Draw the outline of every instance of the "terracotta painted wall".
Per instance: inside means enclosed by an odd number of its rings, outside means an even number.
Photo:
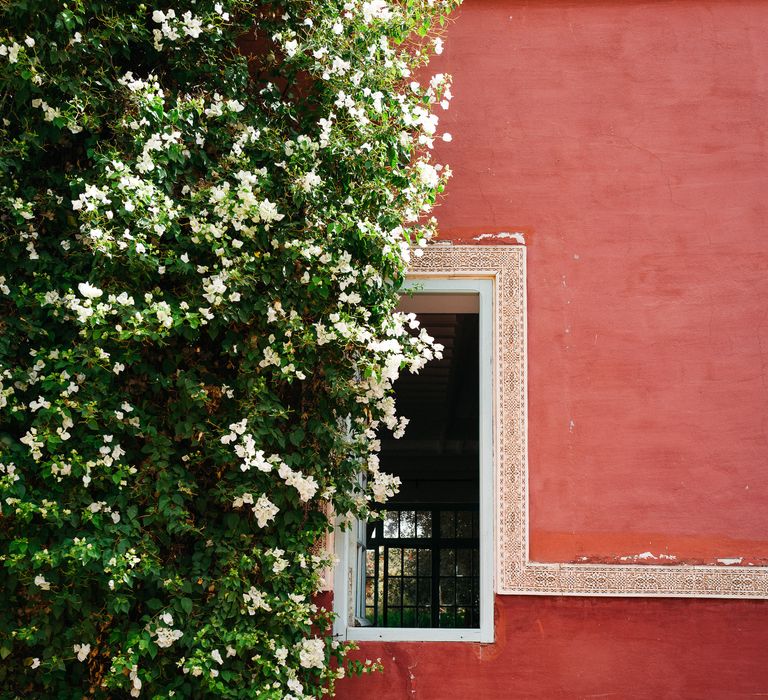
[[[455,98],[441,125],[455,137],[438,154],[456,173],[438,215],[444,238],[477,244],[510,240],[482,234],[523,233],[528,247],[529,423],[532,559],[540,561],[622,561],[645,552],[677,558],[663,561],[714,563],[719,558],[742,558],[742,565],[768,562],[768,36],[768,2],[761,0],[527,0],[467,0],[447,31],[445,52],[435,68],[453,74]],[[388,670],[379,680],[347,683],[341,698],[442,700],[452,698],[744,698],[768,695],[768,606],[762,602],[736,601],[497,597],[496,645],[426,644],[365,645],[365,653],[384,659]]]
[[[497,642],[491,645],[420,643],[365,644],[361,647],[367,659],[381,657],[385,673],[342,681],[338,695],[342,700],[593,700],[753,700],[768,694],[768,608],[758,602],[726,601],[522,597],[497,597]]]
[[[688,560],[707,561],[722,557],[768,558],[768,451],[765,353],[768,349],[768,34],[768,2],[743,0],[647,2],[625,0],[584,2],[468,0],[448,33],[441,69],[454,74],[456,99],[442,122],[455,138],[438,153],[456,172],[439,215],[444,236],[457,239],[501,231],[526,233],[529,257],[530,455],[533,558],[544,562],[661,552]]]

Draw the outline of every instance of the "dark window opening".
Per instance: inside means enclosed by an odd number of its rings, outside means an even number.
[[[442,360],[429,362],[416,376],[405,372],[395,385],[398,413],[411,419],[403,439],[382,439],[381,468],[401,478],[400,493],[388,503],[382,520],[371,521],[366,527],[364,595],[359,597],[358,617],[366,624],[385,627],[479,628],[479,616],[479,350],[478,313],[419,313],[420,324],[444,347]]]

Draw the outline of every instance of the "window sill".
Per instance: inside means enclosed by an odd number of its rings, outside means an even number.
[[[422,628],[392,628],[370,627],[347,627],[347,639],[353,641],[419,642],[459,642],[492,643],[494,639],[492,630],[454,628],[456,629]]]

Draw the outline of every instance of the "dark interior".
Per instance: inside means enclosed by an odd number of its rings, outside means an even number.
[[[381,468],[402,478],[400,493],[388,503],[383,519],[370,521],[366,527],[365,568],[365,593],[361,602],[361,624],[395,627],[475,628],[479,626],[479,344],[478,313],[419,313],[421,324],[444,348],[442,359],[430,362],[418,375],[404,373],[394,386],[398,413],[411,419],[402,439],[382,438]]]
[[[391,503],[477,503],[479,498],[478,442],[479,418],[478,353],[478,315],[473,313],[450,314],[446,313],[419,314],[420,322],[436,340],[444,346],[443,359],[430,362],[416,375],[404,372],[395,385],[398,414],[411,419],[404,436],[400,441],[383,434],[381,456],[382,470],[401,477],[402,487]]]

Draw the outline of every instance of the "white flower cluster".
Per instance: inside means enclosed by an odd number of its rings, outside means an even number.
[[[254,436],[247,432],[247,418],[229,425],[230,432],[220,438],[221,443],[226,445],[236,443],[234,449],[237,456],[241,459],[240,470],[244,472],[254,468],[266,473],[271,471],[274,464],[282,463],[279,456],[273,454],[269,458],[265,458],[264,450],[257,450]]]
[[[379,503],[385,503],[397,493],[401,484],[401,478],[382,472],[377,471],[373,473],[373,480],[369,482],[372,493],[375,501]]]
[[[37,428],[31,427],[24,436],[20,437],[20,442],[28,446],[32,458],[36,461],[40,461],[43,455],[42,450],[44,444],[42,440],[38,439],[38,433]]]
[[[82,465],[82,485],[88,487],[91,481],[91,471],[96,470],[102,473],[108,473],[112,467],[111,473],[129,476],[137,472],[136,467],[124,464],[122,460],[126,453],[119,443],[114,442],[113,435],[103,435],[97,458],[83,461],[76,450],[72,452],[69,459],[64,456],[56,457],[50,464],[51,475],[59,482],[65,477],[73,474],[72,457]],[[31,456],[37,463],[43,459],[44,437],[34,425],[18,440],[28,447]],[[109,515],[114,524],[120,522],[120,514],[109,507],[102,501],[90,503],[86,510],[91,514],[102,512]],[[64,416],[61,426],[56,428],[56,435],[62,441],[68,440],[70,436],[67,431],[74,423],[68,416]],[[6,464],[6,472],[13,480],[17,480],[14,466],[10,472]],[[119,478],[118,488],[123,488],[127,483],[125,478]],[[37,401],[32,403],[37,407],[44,407],[46,402]],[[133,425],[138,425],[138,418],[128,421]],[[68,396],[73,392],[65,391],[61,395]]]
[[[265,594],[252,586],[249,591],[243,594],[243,600],[245,605],[245,609],[249,615],[255,615],[257,610],[271,611],[272,609],[268,602]]]
[[[273,520],[279,511],[279,508],[272,503],[265,495],[262,495],[253,506],[253,512],[257,520],[257,524],[261,527],[265,527],[269,521]]]
[[[159,648],[167,648],[183,636],[182,630],[173,629],[174,621],[171,613],[164,613],[159,617],[164,624],[156,626],[152,631],[152,635],[156,637],[155,642]]]
[[[84,662],[87,658],[91,651],[91,644],[75,644],[73,648],[79,662]]]
[[[110,516],[110,518],[115,524],[119,523],[121,518],[120,513],[112,509],[103,501],[98,501],[90,504],[86,510],[91,514],[104,513]]]
[[[377,21],[387,22],[393,19],[393,13],[392,9],[385,0],[370,0],[362,3],[362,13],[364,22],[367,24]]]
[[[290,690],[297,695],[291,697],[294,697],[298,699],[304,697],[304,687],[302,683],[294,676],[296,675],[291,675],[287,681],[286,684],[289,690]]]
[[[130,693],[131,697],[139,697],[142,686],[142,682],[138,675],[138,667],[135,663],[131,668],[129,674],[129,679],[131,682],[131,688]]]
[[[0,56],[7,58],[8,62],[12,64],[17,63],[19,58],[19,54],[23,47],[15,41],[11,41],[10,44],[0,42]]]
[[[13,462],[4,463],[0,462],[0,486],[7,488],[16,482],[20,479],[15,463]]]
[[[129,548],[125,553],[111,557],[104,568],[104,572],[113,576],[108,583],[110,590],[114,590],[121,584],[130,584],[132,572],[142,561],[141,557],[137,553],[135,548]]]
[[[304,639],[296,646],[299,656],[299,662],[302,667],[308,669],[317,668],[321,669],[325,666],[326,650],[326,645],[324,639],[316,638]]]
[[[52,107],[45,101],[39,98],[32,100],[32,106],[41,109],[44,115],[44,120],[51,123],[53,120],[62,116],[62,111],[58,108]]]
[[[133,297],[124,292],[117,295],[109,294],[105,301],[99,301],[104,295],[104,291],[88,282],[78,283],[79,296],[72,293],[61,294],[53,289],[44,295],[43,304],[54,306],[65,311],[64,319],[72,318],[65,312],[72,311],[80,324],[94,326],[105,324],[116,316],[120,322],[114,325],[114,332],[119,333],[127,326],[131,329],[135,337],[152,333],[167,334],[174,324],[175,311],[167,301],[155,299],[152,293],[145,293],[145,307],[139,310]],[[116,363],[111,366],[111,371],[116,374],[125,370],[125,364]],[[102,350],[99,359],[108,360],[110,355]],[[186,313],[187,320],[196,314]],[[179,309],[190,308],[181,303]]]
[[[276,575],[278,575],[288,567],[289,563],[283,556],[285,554],[285,550],[278,548],[274,548],[266,551],[265,554],[273,559],[272,568],[272,572]]]
[[[179,19],[172,8],[166,11],[155,10],[152,15],[153,22],[160,25],[159,29],[153,29],[154,45],[157,50],[162,50],[164,41],[175,42],[184,37],[197,39],[204,30],[203,20],[192,15],[190,11],[185,12]],[[209,24],[208,29],[213,28]]]
[[[302,502],[306,502],[312,499],[315,495],[318,489],[318,484],[313,476],[304,476],[301,472],[293,470],[283,462],[278,469],[278,473],[284,481],[286,485],[294,487],[297,491]]]
[[[269,522],[273,520],[279,511],[279,508],[268,499],[266,495],[261,495],[255,503],[251,493],[247,492],[233,500],[233,507],[240,508],[244,505],[252,505],[252,510],[256,518],[259,527],[266,527]]]
[[[118,83],[126,87],[131,93],[142,93],[145,100],[161,99],[165,94],[160,85],[157,77],[154,73],[150,73],[145,80],[134,76],[133,72],[129,71],[118,79]]]

